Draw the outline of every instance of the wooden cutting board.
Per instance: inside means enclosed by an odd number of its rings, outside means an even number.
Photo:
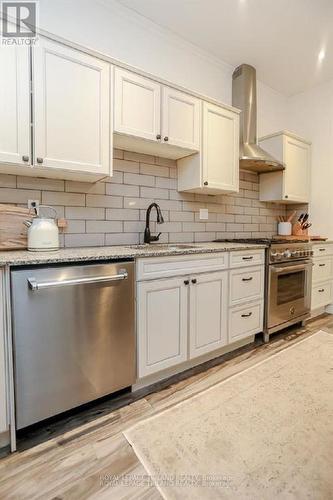
[[[299,235],[283,236],[275,235],[277,236],[273,236],[273,239],[280,240],[300,240],[319,241],[325,241],[329,238],[315,235]]]
[[[27,249],[27,227],[22,223],[26,220],[30,220],[33,218],[30,209],[19,207],[12,205],[0,204],[0,250],[6,250]]]

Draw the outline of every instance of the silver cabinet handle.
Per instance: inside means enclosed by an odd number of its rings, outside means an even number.
[[[38,164],[42,164],[43,162],[43,158],[39,157],[37,157],[36,160]]]
[[[52,281],[38,282],[33,277],[28,279],[28,285],[31,290],[34,291],[40,290],[48,288],[53,288],[65,286],[70,286],[86,284],[100,283],[112,281],[119,281],[127,279],[128,275],[127,270],[119,274],[106,276],[98,276],[82,278],[77,278],[58,281]]]
[[[253,256],[246,256],[248,257],[245,256],[241,258],[243,259],[241,260],[252,260],[253,258]]]
[[[253,277],[249,277],[247,278],[242,278],[243,283],[244,282],[248,282],[253,280]]]
[[[27,162],[29,162],[29,156],[27,155],[23,155],[22,157],[22,161]]]
[[[252,316],[252,312],[248,312],[250,313],[245,313],[240,316],[243,318],[247,318]]]

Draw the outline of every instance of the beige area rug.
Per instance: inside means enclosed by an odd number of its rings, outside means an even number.
[[[296,499],[328,500],[333,498],[333,335],[320,331],[242,372],[175,406],[143,421],[123,433],[165,499],[249,499],[253,500]]]

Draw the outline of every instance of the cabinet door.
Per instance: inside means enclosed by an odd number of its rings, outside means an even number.
[[[110,65],[103,61],[55,42],[40,39],[38,46],[34,49],[34,66],[33,70],[35,138],[35,162],[37,166],[109,175],[110,171]]]
[[[284,199],[288,199],[288,201],[303,202],[309,202],[310,171],[311,153],[310,145],[288,136],[284,136],[284,161],[286,165],[286,169],[284,172]]]
[[[190,358],[194,358],[201,355],[215,350],[223,346],[227,343],[227,319],[228,301],[227,286],[228,274],[226,270],[225,272],[210,273],[194,276],[191,281],[190,294]]]
[[[30,152],[31,152],[30,137],[30,76],[29,49],[25,47],[5,46],[0,46],[0,71],[1,75],[0,98],[0,162],[30,165],[31,161]]]
[[[140,378],[178,364],[187,359],[187,331],[188,287],[184,283],[183,277],[139,283],[137,290],[137,323],[138,345],[138,374]]]
[[[158,140],[157,136],[161,134],[160,113],[160,106],[161,92],[160,85],[152,80],[115,67],[114,111],[114,128],[116,132],[155,141]]]
[[[210,189],[216,189],[227,192],[237,192],[239,189],[239,116],[234,112],[209,103],[204,103],[203,110],[203,185]]]
[[[168,87],[163,87],[162,125],[162,142],[188,149],[195,151],[199,151],[200,147],[200,118],[201,100],[184,93]]]
[[[3,277],[3,272],[0,268],[0,434],[8,429],[7,419],[6,388],[5,351],[5,329],[4,306],[4,300]]]

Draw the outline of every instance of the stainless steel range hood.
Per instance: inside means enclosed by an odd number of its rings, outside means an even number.
[[[257,144],[257,107],[256,84],[256,69],[248,64],[243,64],[236,68],[233,74],[232,95],[232,104],[241,110],[240,121],[240,168],[261,173],[282,170],[285,168],[283,164],[274,158]]]

